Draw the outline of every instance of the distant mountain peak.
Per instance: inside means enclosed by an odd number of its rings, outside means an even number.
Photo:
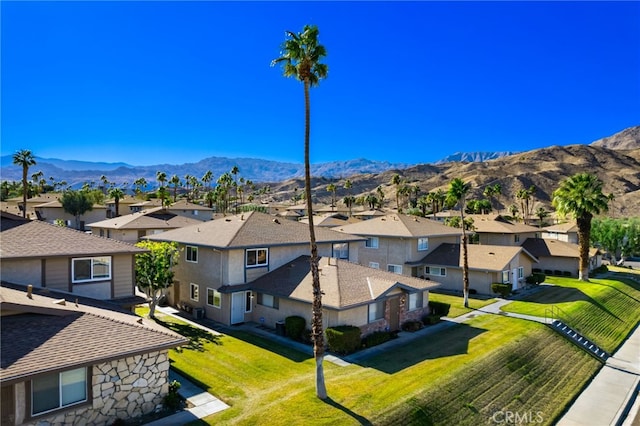
[[[634,126],[626,129],[611,136],[600,139],[593,142],[590,145],[598,146],[615,150],[623,150],[640,149],[640,126]]]
[[[514,151],[498,151],[496,152],[457,152],[433,163],[436,164],[441,164],[451,162],[482,162],[497,159],[503,157],[512,155],[518,153]]]

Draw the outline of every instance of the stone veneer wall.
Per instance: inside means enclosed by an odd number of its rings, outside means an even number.
[[[85,405],[43,418],[38,419],[26,424],[39,426],[50,425],[55,426],[70,425],[112,425],[116,419],[131,419],[149,413],[160,408],[164,397],[168,392],[169,385],[168,380],[169,364],[167,350],[138,355],[93,366],[92,389],[92,405]]]
[[[407,311],[407,305],[405,302],[405,297],[403,294],[399,309],[399,325],[401,329],[403,323],[407,321],[420,321],[424,315],[429,313],[430,309],[428,306],[428,302],[425,302],[425,307],[411,311]],[[384,317],[376,321],[360,326],[361,334],[363,337],[378,331],[385,331],[388,327],[390,323],[389,319],[390,317],[390,305],[387,300],[385,304],[385,312]]]

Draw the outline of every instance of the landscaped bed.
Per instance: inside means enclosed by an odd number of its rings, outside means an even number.
[[[487,298],[469,297],[469,308],[465,308],[463,304],[463,297],[459,296],[440,293],[429,292],[429,300],[432,301],[447,303],[451,305],[448,317],[453,318],[481,308],[495,302],[496,300],[492,298]]]

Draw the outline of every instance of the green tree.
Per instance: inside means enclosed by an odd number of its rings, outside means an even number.
[[[400,209],[399,204],[399,200],[400,192],[401,190],[400,185],[402,181],[399,174],[395,173],[392,177],[391,182],[392,185],[395,185],[396,189],[396,209],[398,210]]]
[[[161,200],[162,207],[163,206],[165,206],[165,199],[168,195],[168,193],[165,189],[165,184],[167,181],[167,175],[165,172],[159,171],[156,174],[156,178],[159,183],[160,183],[160,187],[158,191],[158,196]]]
[[[173,268],[177,265],[179,258],[179,251],[175,242],[160,242],[144,240],[136,244],[136,246],[149,250],[148,252],[140,253],[135,256],[135,277],[137,286],[146,294],[149,300],[149,318],[155,318],[155,308],[162,295],[166,295],[167,288],[173,284],[174,273]]]
[[[465,183],[461,178],[456,178],[451,181],[447,196],[450,201],[459,207],[460,215],[460,223],[464,225],[465,221],[464,214],[467,195],[471,187],[469,183]],[[463,293],[464,305],[467,309],[469,306],[469,272],[467,246],[467,239],[466,226],[461,226],[462,232],[462,246],[461,244],[463,261]]]
[[[310,264],[313,284],[312,333],[314,345],[314,355],[316,363],[316,393],[319,399],[327,399],[327,393],[324,378],[323,362],[324,358],[324,335],[322,321],[322,294],[318,264],[319,261],[313,221],[310,166],[309,152],[310,138],[310,88],[319,84],[320,80],[326,77],[328,72],[328,66],[320,62],[326,55],[326,48],[318,42],[319,29],[315,26],[305,25],[302,32],[296,33],[290,31],[286,32],[287,39],[282,46],[281,56],[273,61],[272,65],[283,63],[284,76],[295,78],[302,82],[304,87],[305,111],[304,155],[305,169],[305,191],[309,223],[311,257]]]
[[[535,214],[536,216],[539,220],[539,227],[541,228],[543,225],[544,219],[549,216],[549,212],[543,207],[539,207],[536,211]]]
[[[29,193],[28,178],[28,172],[30,166],[36,165],[36,161],[34,156],[31,151],[27,149],[23,149],[15,153],[12,158],[12,163],[18,166],[22,167],[22,186],[23,200],[22,209],[23,217],[26,218],[27,208],[27,201]]]
[[[134,181],[134,192],[137,197],[140,197],[143,191],[146,187],[148,183],[144,177],[140,178],[139,178]]]
[[[115,187],[110,189],[108,193],[109,197],[113,198],[115,206],[115,215],[116,217],[120,216],[119,211],[120,200],[124,197],[124,193],[121,188]]]
[[[75,229],[80,229],[80,216],[93,209],[93,199],[84,191],[67,190],[63,194],[60,201],[64,211],[74,216],[75,220]]]
[[[169,181],[169,183],[173,185],[173,202],[175,203],[177,200],[177,190],[181,182],[180,177],[176,174],[174,174]]]
[[[562,216],[569,214],[577,220],[580,265],[579,274],[579,280],[588,282],[591,222],[594,215],[607,211],[609,199],[602,191],[602,181],[595,175],[586,172],[576,174],[564,180],[553,193],[552,203],[558,213]]]
[[[332,194],[331,205],[332,211],[333,211],[336,205],[336,185],[332,183],[327,186],[326,190]]]

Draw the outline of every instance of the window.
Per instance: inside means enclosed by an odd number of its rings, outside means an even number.
[[[415,293],[410,293],[409,296],[409,301],[408,310],[410,311],[418,309],[423,307],[423,292],[417,292]]]
[[[217,308],[221,308],[221,294],[220,292],[216,290],[211,288],[207,288],[207,304],[209,305]]]
[[[379,263],[377,262],[369,262],[369,267],[377,269],[379,269]]]
[[[518,270],[518,278],[520,279],[524,278],[524,267],[519,267]]]
[[[384,318],[384,301],[380,301],[368,305],[368,322],[370,323],[378,320]]]
[[[268,266],[268,249],[264,248],[260,249],[246,249],[246,266],[249,267]]]
[[[199,287],[198,285],[194,283],[190,283],[190,299],[194,301],[199,301]]]
[[[272,308],[277,309],[279,308],[279,302],[278,297],[262,293],[258,293],[257,296],[257,302],[258,304],[263,306]]]
[[[72,260],[72,278],[73,283],[107,280],[111,279],[111,257],[106,256],[104,257],[82,258],[77,258]]]
[[[368,237],[365,243],[365,247],[370,248],[378,248],[379,242],[379,241],[378,237]]]
[[[446,276],[446,268],[436,267],[432,267],[426,266],[425,269],[425,274],[430,275],[442,276]]]
[[[390,272],[392,272],[398,274],[402,274],[402,265],[388,264],[387,270]]]
[[[245,313],[249,313],[252,312],[252,304],[253,296],[251,291],[246,291],[245,294]]]
[[[348,244],[346,243],[334,243],[332,247],[332,253],[333,251],[332,257],[342,259],[348,259],[349,257]]]
[[[502,283],[509,283],[509,271],[507,270],[503,271],[502,272]]]
[[[423,251],[428,250],[428,238],[424,237],[426,238],[418,238],[418,251]]]
[[[188,262],[197,263],[198,261],[198,247],[192,246],[186,246],[186,261]]]
[[[520,235],[516,234],[514,236],[514,242],[516,243],[520,242]]]
[[[80,368],[59,373],[51,374],[33,379],[31,383],[31,399],[32,415],[40,414],[88,400],[87,399],[87,391],[86,368]]]

